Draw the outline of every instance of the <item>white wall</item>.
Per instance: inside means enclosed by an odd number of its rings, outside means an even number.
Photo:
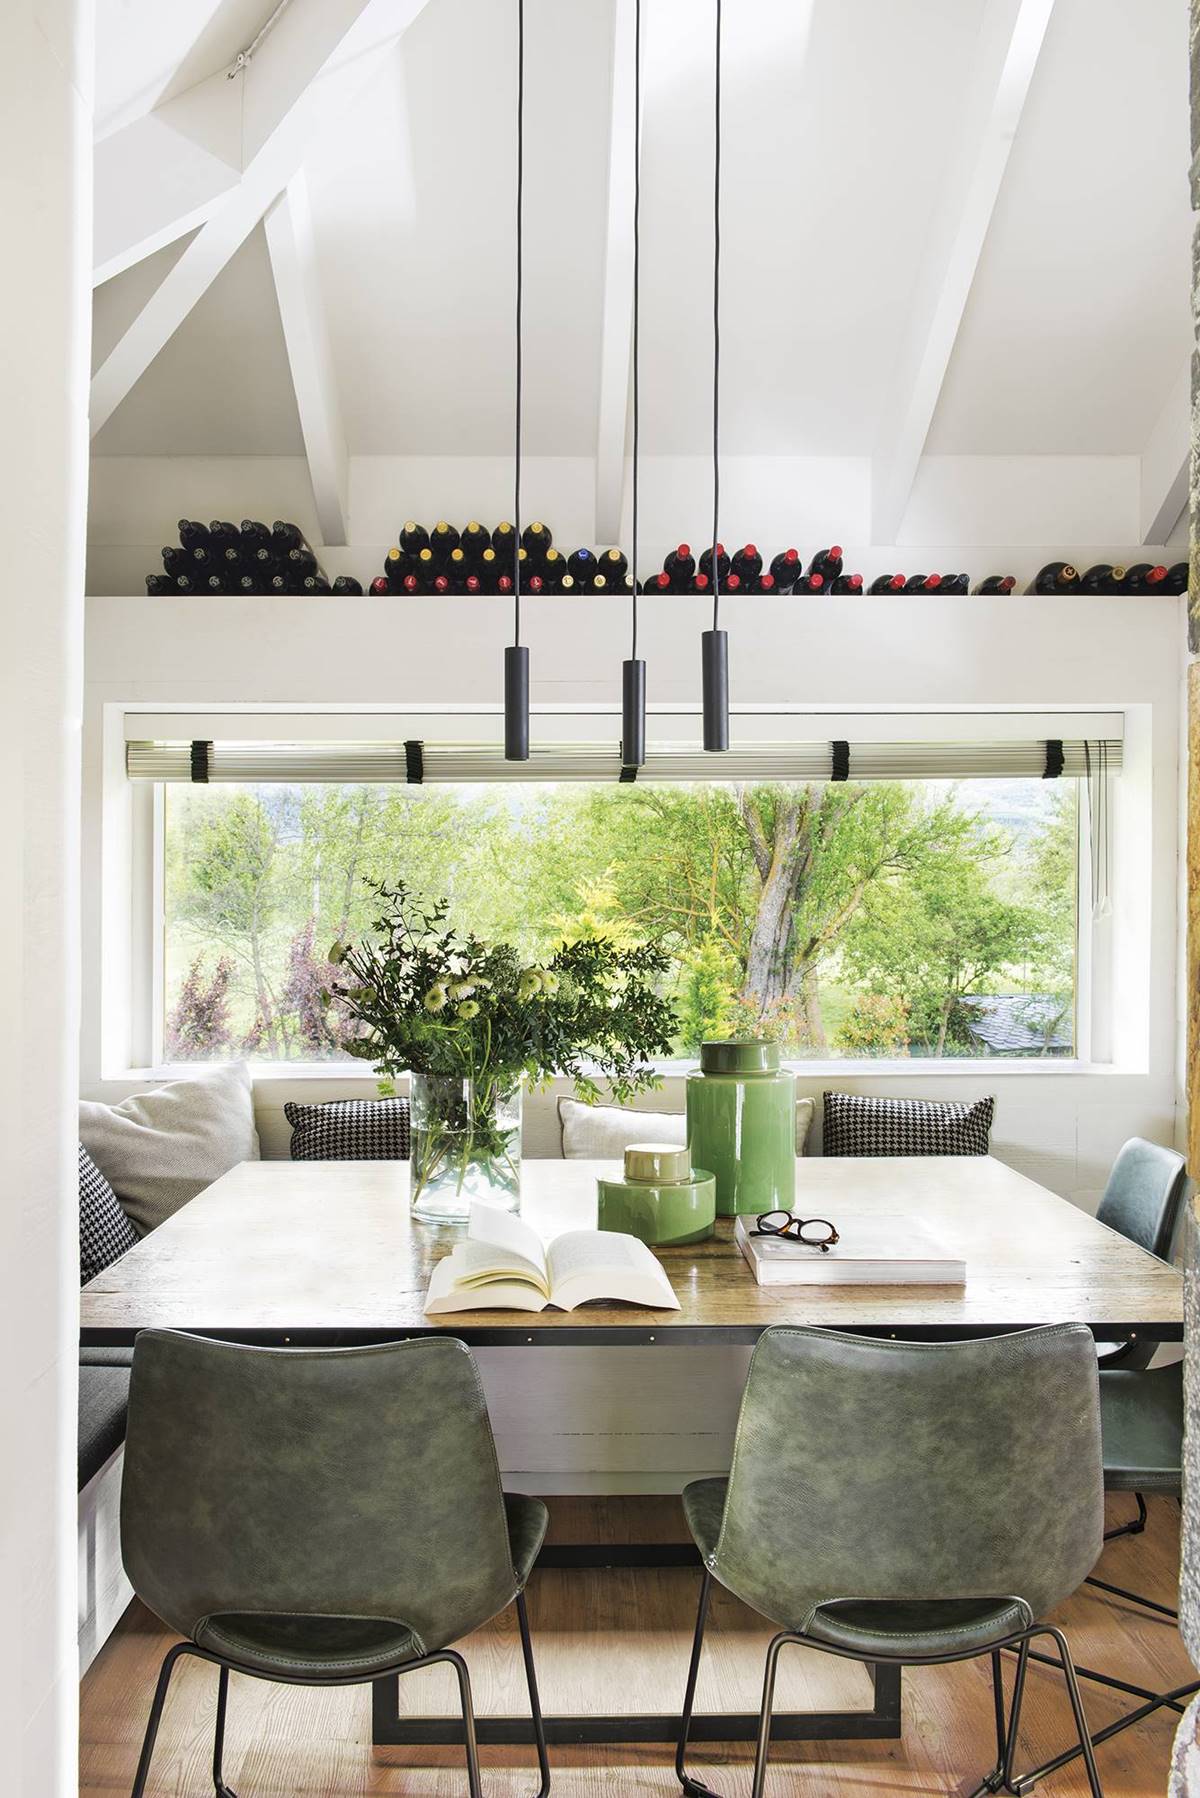
[[[836,540],[846,546],[849,566],[871,577],[885,571],[1013,572],[1024,580],[1052,557],[1089,562],[1135,559],[1141,506],[1140,458],[1133,456],[932,456],[923,460],[897,546],[871,543],[871,463],[864,457],[728,457],[722,460],[721,534],[729,546],[751,539],[770,552],[793,542],[807,554]],[[307,466],[301,458],[99,456],[93,460],[88,573],[89,593],[142,593],[146,574],[161,570],[161,547],[176,540],[177,518],[291,518],[319,543]],[[351,457],[349,546],[322,553],[327,573],[377,574],[404,517],[496,520],[512,513],[512,463],[509,457]],[[639,567],[653,571],[681,536],[697,546],[711,529],[711,466],[701,457],[646,457],[641,468]],[[562,544],[595,543],[595,478],[592,458],[527,457],[522,478],[525,516],[544,518]],[[621,543],[630,547],[630,501],[628,466]],[[1178,560],[1160,545],[1136,558]]]
[[[1124,1018],[1109,1071],[1067,1072],[995,1065],[935,1073],[838,1070],[835,1083],[860,1092],[998,1094],[996,1151],[1023,1171],[1083,1205],[1094,1205],[1118,1144],[1133,1132],[1170,1142],[1177,1103],[1175,1061],[1179,718],[1182,604],[1171,599],[985,600],[746,601],[726,604],[734,697],[745,703],[861,707],[1109,706],[1130,708],[1124,871],[1130,917],[1117,970]],[[117,885],[127,856],[125,784],[116,731],[110,731],[105,782],[104,707],[142,706],[344,705],[384,709],[497,700],[510,610],[500,601],[171,600],[93,597],[88,603],[85,835],[86,888],[84,1082],[90,1094],[121,1093],[131,1084],[116,1041],[101,1042],[101,991],[107,973],[113,1013],[128,992],[128,915],[118,902],[102,918],[102,851],[106,840]],[[535,703],[592,706],[614,701],[626,637],[626,608],[613,602],[526,601]],[[652,702],[696,702],[699,664],[696,603],[676,598],[644,601],[642,631]],[[354,1079],[322,1077],[259,1082],[260,1115],[268,1154],[287,1148],[281,1105],[296,1089],[313,1098],[355,1090]],[[527,1153],[554,1153],[553,1109],[545,1100],[530,1107]],[[801,1090],[818,1090],[830,1080],[805,1080]],[[682,1103],[676,1086],[662,1103]]]
[[[10,257],[0,293],[0,418],[0,526],[6,548],[0,594],[0,810],[5,828],[0,898],[0,938],[5,946],[5,1026],[0,1035],[0,1085],[5,1107],[0,1140],[0,1261],[6,1285],[0,1313],[0,1586],[5,1596],[5,1626],[0,1643],[0,1724],[6,1788],[28,1798],[59,1798],[76,1790],[75,1437],[77,1358],[77,1208],[75,1099],[78,1076],[78,786],[86,478],[87,324],[90,293],[90,8],[86,0],[14,0],[4,8],[4,56],[0,68],[0,205]]]

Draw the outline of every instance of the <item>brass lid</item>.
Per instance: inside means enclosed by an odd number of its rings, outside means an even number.
[[[691,1179],[690,1153],[686,1145],[638,1144],[626,1146],[624,1157],[625,1176],[628,1181],[649,1184],[672,1184],[685,1182]]]
[[[780,1057],[779,1044],[759,1039],[733,1039],[735,1040],[702,1042],[700,1052],[700,1066],[703,1073],[753,1075],[779,1072]]]

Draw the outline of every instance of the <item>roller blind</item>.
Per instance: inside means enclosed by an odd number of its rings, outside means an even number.
[[[293,718],[128,714],[126,721],[126,764],[130,779],[163,782],[367,783],[612,782],[625,778],[615,732],[606,742],[600,734],[608,720],[590,720],[598,740],[550,741],[555,719],[540,719],[543,740],[533,742],[528,763],[506,763],[501,743],[489,738],[497,722],[463,719],[311,717],[306,721]],[[664,738],[652,741],[637,780],[652,782],[796,782],[840,780],[1082,777],[1103,758],[1108,771],[1120,769],[1124,734],[1121,713],[1005,714],[987,715],[788,717],[777,714],[746,719],[729,752],[712,756],[686,738],[688,720],[658,720]],[[398,726],[442,726],[436,734],[399,734]]]

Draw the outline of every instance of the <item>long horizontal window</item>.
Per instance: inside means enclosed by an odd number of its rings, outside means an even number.
[[[954,744],[913,720],[898,755],[898,734],[861,740],[830,779],[838,737],[817,745],[754,745],[718,762],[678,746],[668,779],[654,757],[635,784],[620,784],[614,751],[604,765],[571,760],[602,753],[547,745],[521,780],[478,744],[440,747],[424,735],[419,766],[397,741],[338,741],[273,742],[263,719],[257,737],[161,735],[129,718],[129,774],[158,783],[160,967],[156,1049],[167,1063],[235,1057],[312,1062],[343,1058],[338,1022],[320,1003],[328,944],[368,928],[373,912],[369,880],[401,876],[428,898],[447,897],[457,923],[540,955],[559,939],[599,934],[660,941],[669,952],[681,1058],[710,1036],[766,1031],[795,1059],[1074,1057],[1081,990],[1076,957],[1083,774],[1120,765],[1120,730],[1100,716],[1054,736],[1026,727]]]

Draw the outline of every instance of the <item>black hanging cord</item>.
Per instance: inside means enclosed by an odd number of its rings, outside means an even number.
[[[525,81],[525,17],[524,0],[517,0],[518,21],[517,129],[516,228],[515,353],[514,547],[514,646],[519,646],[521,637],[521,596],[520,571],[523,360],[522,343],[523,278],[524,97]]]
[[[718,550],[720,473],[719,463],[720,341],[720,263],[721,123],[722,0],[715,0],[716,28],[714,93],[715,101],[714,136],[713,360],[713,417],[712,434],[713,456],[713,518],[712,537],[713,631],[719,629],[719,605],[720,583]]]
[[[638,650],[638,539],[640,396],[640,204],[641,108],[641,0],[635,0],[634,25],[634,193],[633,226],[632,391],[632,527],[631,562],[632,584],[632,635],[631,658],[636,661]]]

